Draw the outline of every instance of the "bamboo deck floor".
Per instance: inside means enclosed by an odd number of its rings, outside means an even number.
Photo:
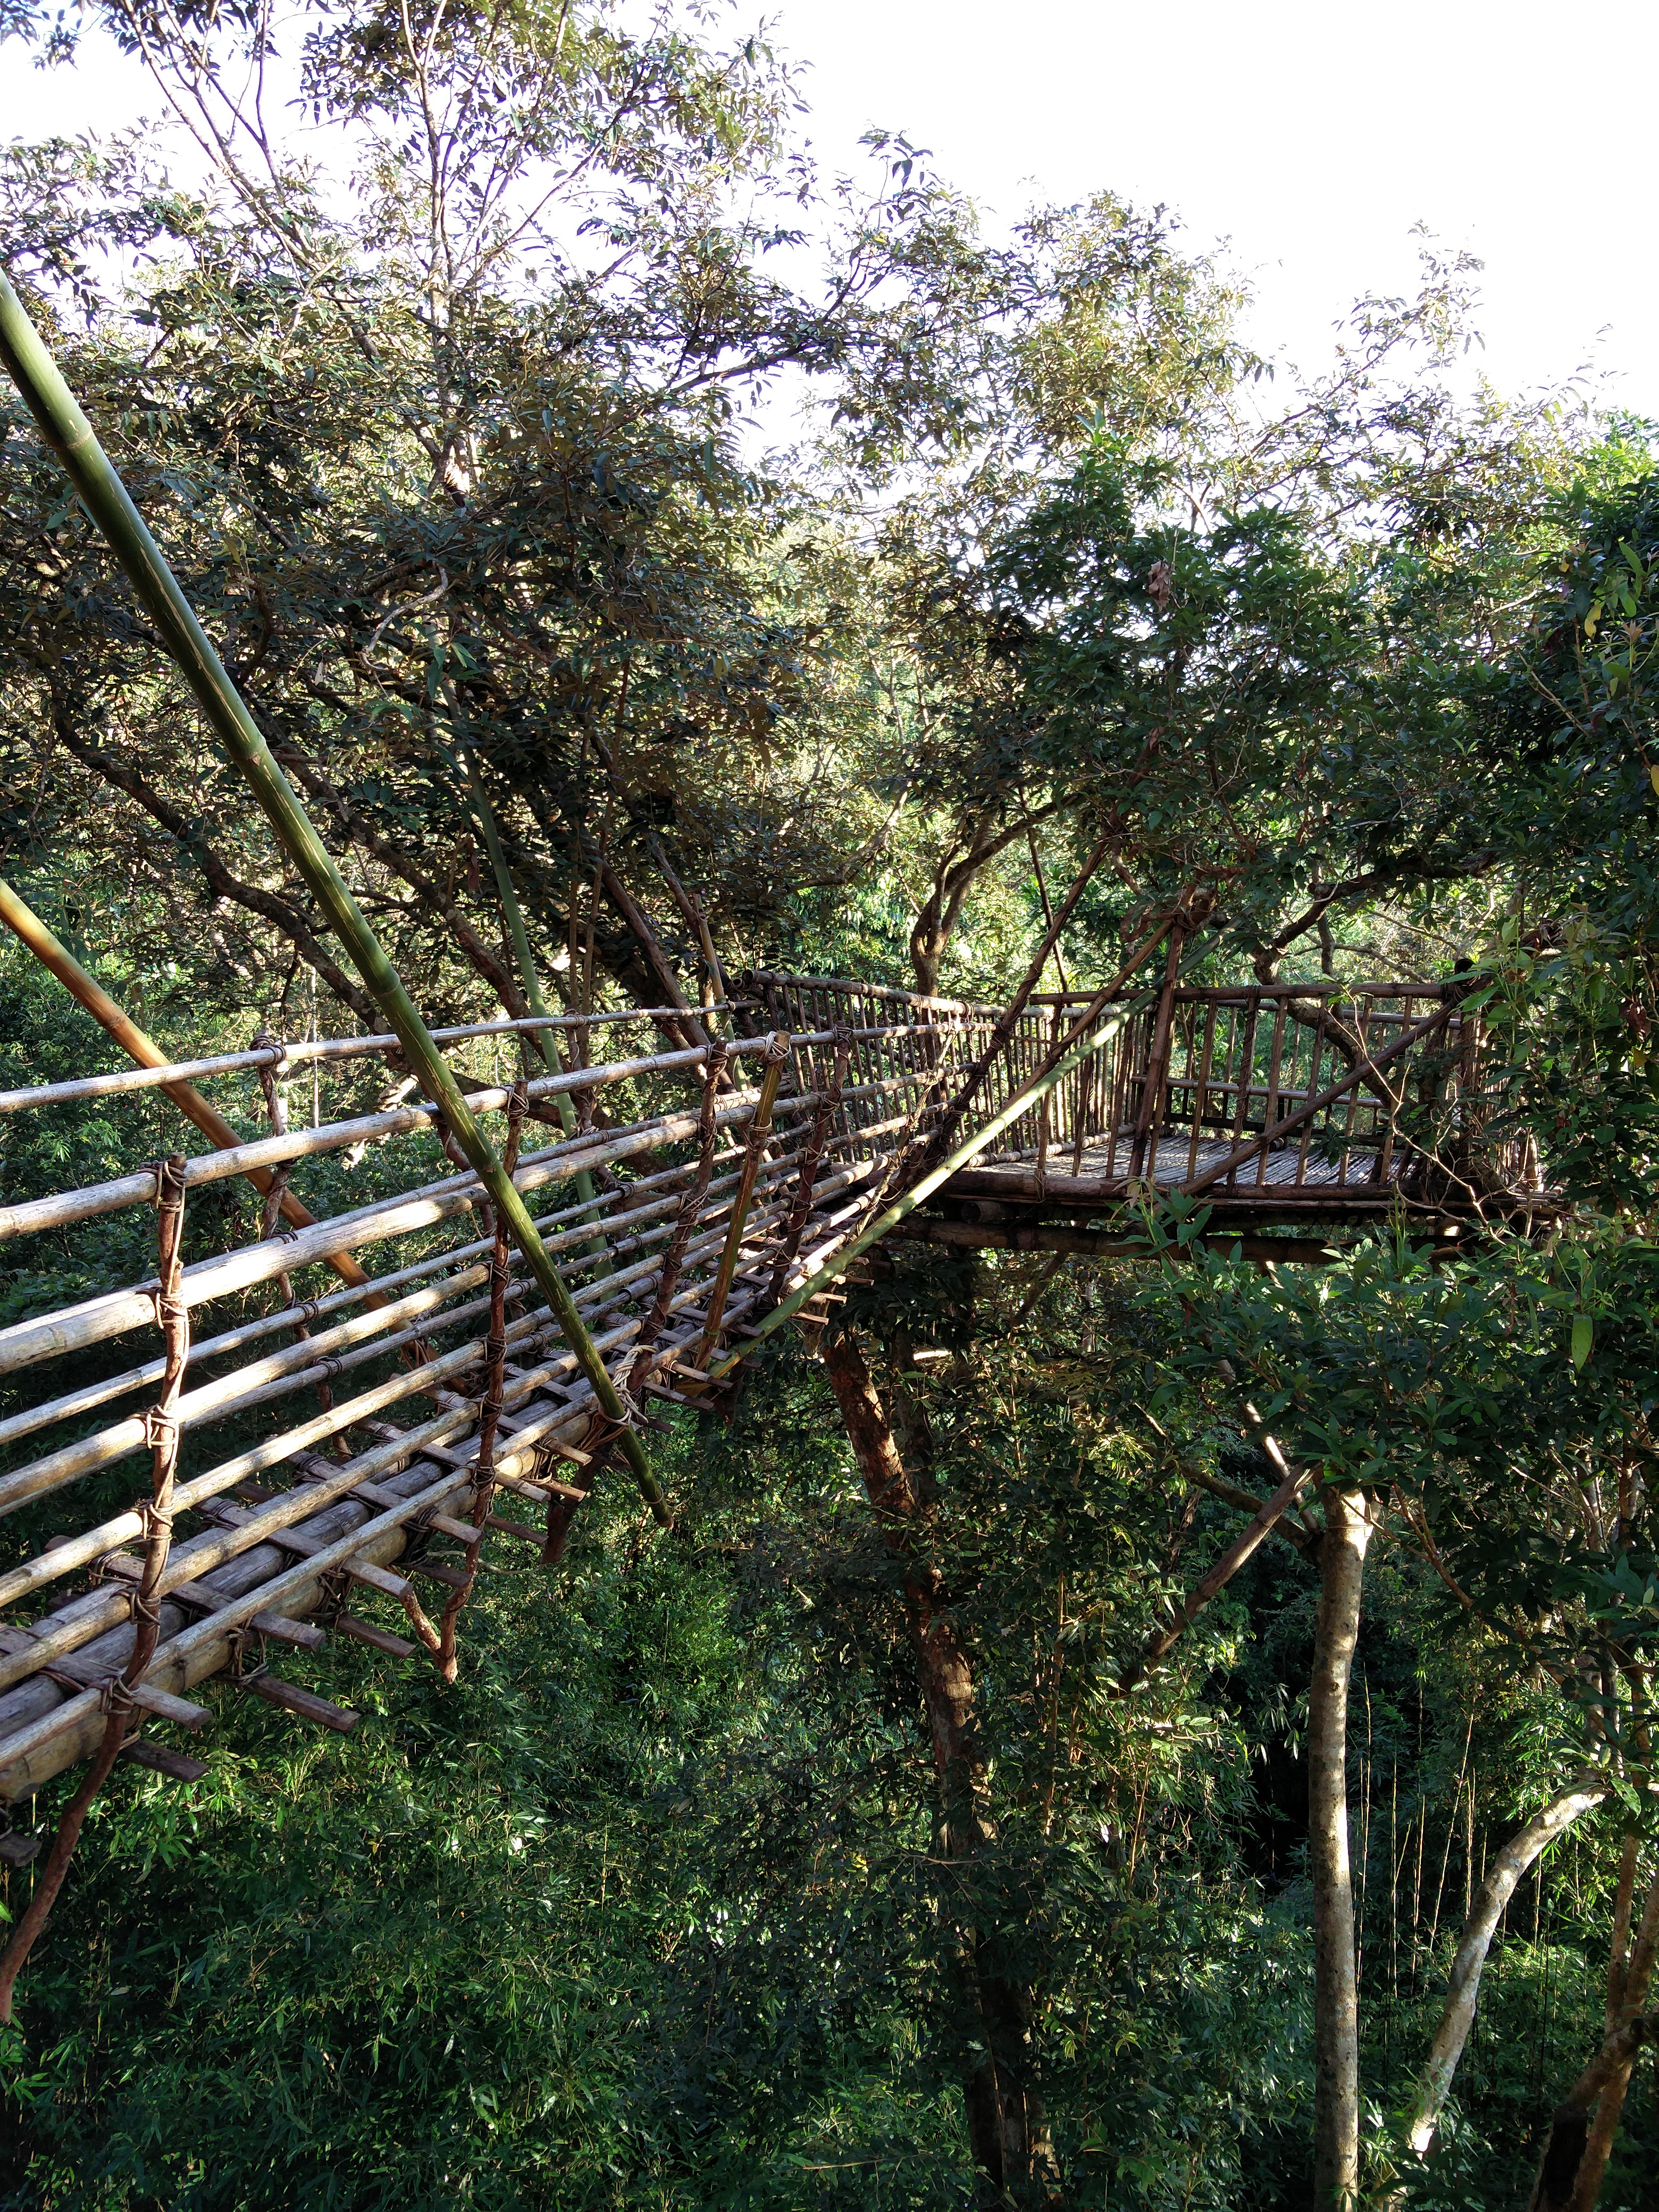
[[[1376,1149],[1354,1147],[1334,1158],[1322,1157],[1310,1146],[1305,1160],[1294,1138],[1241,1164],[1233,1175],[1212,1186],[1206,1197],[1231,1202],[1268,1196],[1274,1204],[1296,1201],[1328,1202],[1336,1195],[1358,1201],[1385,1202],[1412,1155],[1395,1152],[1384,1167]],[[1122,1132],[1113,1143],[1103,1137],[1085,1142],[1079,1158],[1072,1150],[1050,1149],[1040,1185],[1034,1152],[985,1162],[952,1179],[946,1190],[1060,1202],[1073,1195],[1105,1198],[1127,1195],[1133,1132]],[[1231,1136],[1202,1139],[1194,1146],[1189,1132],[1160,1137],[1139,1177],[1164,1193],[1177,1189],[1230,1158],[1242,1140]]]

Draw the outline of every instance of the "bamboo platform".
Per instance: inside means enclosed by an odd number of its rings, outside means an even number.
[[[1220,1221],[1247,1224],[1357,1222],[1394,1212],[1444,1220],[1548,1213],[1554,1206],[1531,1143],[1492,1130],[1479,1016],[1464,1013],[1455,983],[1167,988],[1012,1133],[1013,1141],[954,1176],[936,1203],[959,1219],[998,1220],[1011,1212],[1066,1215],[1109,1208],[1142,1193],[1199,1200]],[[1057,1025],[1079,995],[1043,1000]]]

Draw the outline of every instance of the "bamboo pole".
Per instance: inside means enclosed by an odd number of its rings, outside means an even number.
[[[47,442],[58,455],[83,505],[113,550],[226,750],[244,775],[284,850],[289,854],[399,1040],[407,1061],[438,1107],[550,1302],[561,1328],[606,1418],[621,1429],[621,1448],[657,1520],[668,1526],[670,1511],[614,1382],[535,1230],[528,1210],[477,1120],[413,1000],[255,723],[134,503],[6,276],[0,275],[0,355]]]
[[[0,878],[0,918],[33,955],[141,1067],[154,1069],[168,1066],[167,1056],[80,964],[9,883]],[[244,1141],[228,1121],[187,1081],[168,1081],[161,1086],[176,1106],[220,1151],[240,1148]],[[328,1263],[344,1283],[359,1288],[369,1279],[349,1251],[329,1255]],[[283,1189],[280,1202],[282,1217],[296,1229],[313,1226],[315,1218],[292,1192]],[[273,1181],[270,1170],[255,1166],[245,1170],[248,1180],[263,1197]]]
[[[479,1188],[470,1170],[317,1224],[287,1242],[273,1240],[193,1262],[185,1270],[185,1295],[192,1307],[325,1257],[343,1245],[385,1242],[429,1227],[469,1207]],[[143,1325],[154,1316],[150,1287],[137,1285],[0,1329],[0,1374],[87,1346]],[[515,1177],[521,1192],[571,1180],[577,1166],[603,1166],[696,1134],[699,1117],[694,1111],[659,1116],[607,1136],[603,1142],[562,1142],[521,1164]],[[721,1126],[740,1123],[753,1111],[750,1102],[743,1098],[719,1110]],[[779,1112],[801,1112],[816,1102],[810,1095],[782,1101]],[[580,1218],[586,1210],[579,1202],[551,1218]]]
[[[285,1060],[292,1071],[308,1065],[316,1075],[319,1063],[381,1054],[397,1046],[396,1036],[389,1034],[294,1041],[276,1046],[177,1062],[160,1061],[154,1065],[54,1084],[0,1091],[0,1115],[97,1097],[127,1093],[222,1073],[270,1068]],[[589,1017],[546,1015],[434,1029],[430,1033],[437,1043],[531,1034],[539,1030],[588,1029],[599,1025],[653,1020],[672,1009],[648,1007],[599,1012]]]
[[[309,1157],[426,1127],[446,1118],[442,1108],[419,1101],[382,1112],[312,1128],[284,1132],[187,1159],[185,1179],[190,1187]],[[0,1208],[0,1241],[61,1226],[133,1205],[153,1203],[158,1185],[154,1167],[127,1176]],[[541,1078],[526,1087],[532,1100],[695,1065],[701,1056],[695,1048],[680,1054],[649,1056]],[[474,1091],[467,1102],[474,1113],[504,1111],[511,1094],[505,1085]],[[733,1042],[731,1053],[763,1054],[765,1040]],[[567,1146],[578,1146],[577,1137],[563,1139]]]

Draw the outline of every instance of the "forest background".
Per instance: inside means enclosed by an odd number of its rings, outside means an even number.
[[[99,1806],[7,2051],[6,2202],[40,2205],[1304,2205],[1341,2176],[1315,1978],[1321,1591],[1358,1526],[1365,1586],[1342,1768],[1356,1878],[1354,2173],[1367,2198],[1404,2206],[1521,2204],[1568,2091],[1621,2033],[1571,2201],[1640,2209],[1659,2158],[1659,2114],[1637,2044],[1657,1933],[1647,1671],[1659,1620],[1653,1538],[1656,742],[1649,700],[1659,516],[1650,429],[1559,397],[1519,406],[1467,380],[1474,270],[1427,256],[1416,295],[1360,302],[1317,383],[1273,374],[1239,342],[1240,288],[1165,216],[1114,198],[1035,210],[1003,241],[904,139],[877,135],[849,176],[813,164],[788,71],[717,11],[562,7],[101,5],[90,14],[148,69],[171,132],[9,148],[0,172],[9,268],[430,1021],[523,1007],[468,782],[489,791],[544,969],[573,1005],[644,1003],[757,963],[1004,999],[1085,854],[1104,851],[1055,956],[1054,981],[1098,983],[1177,897],[1204,903],[1200,980],[1466,976],[1493,1038],[1492,1126],[1533,1135],[1568,1206],[1546,1237],[1489,1224],[1454,1262],[1432,1266],[1401,1225],[1266,1273],[1171,1214],[1116,1262],[906,1255],[848,1305],[830,1361],[786,1347],[753,1376],[733,1419],[662,1440],[678,1528],[648,1542],[620,1493],[593,1512],[557,1583],[495,1578],[456,1689],[328,1657],[317,1679],[374,1718],[343,1748],[223,1701],[208,1780],[185,1790],[127,1776]],[[6,410],[0,740],[7,873],[152,1033],[183,1053],[375,1020],[20,407]],[[835,1417],[851,1373],[880,1395],[969,1692],[971,1741],[935,1761],[907,1620],[911,1587]],[[1273,1480],[1266,1430],[1319,1490],[1150,1674],[1146,1637]],[[85,1072],[109,1047],[16,949],[5,955],[4,1081]],[[8,1197],[130,1164],[132,1123],[72,1113],[7,1133]],[[102,1286],[120,1257],[90,1240],[3,1279],[7,1320]],[[1479,2009],[1448,2094],[1428,2056],[1486,1897]],[[7,2],[3,27],[69,69],[81,15]],[[989,2138],[979,2087],[996,2037],[1002,2098]]]

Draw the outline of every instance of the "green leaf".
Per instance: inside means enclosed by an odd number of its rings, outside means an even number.
[[[1593,1340],[1593,1325],[1590,1316],[1581,1314],[1574,1317],[1571,1334],[1571,1363],[1575,1369],[1582,1369],[1590,1352]]]

